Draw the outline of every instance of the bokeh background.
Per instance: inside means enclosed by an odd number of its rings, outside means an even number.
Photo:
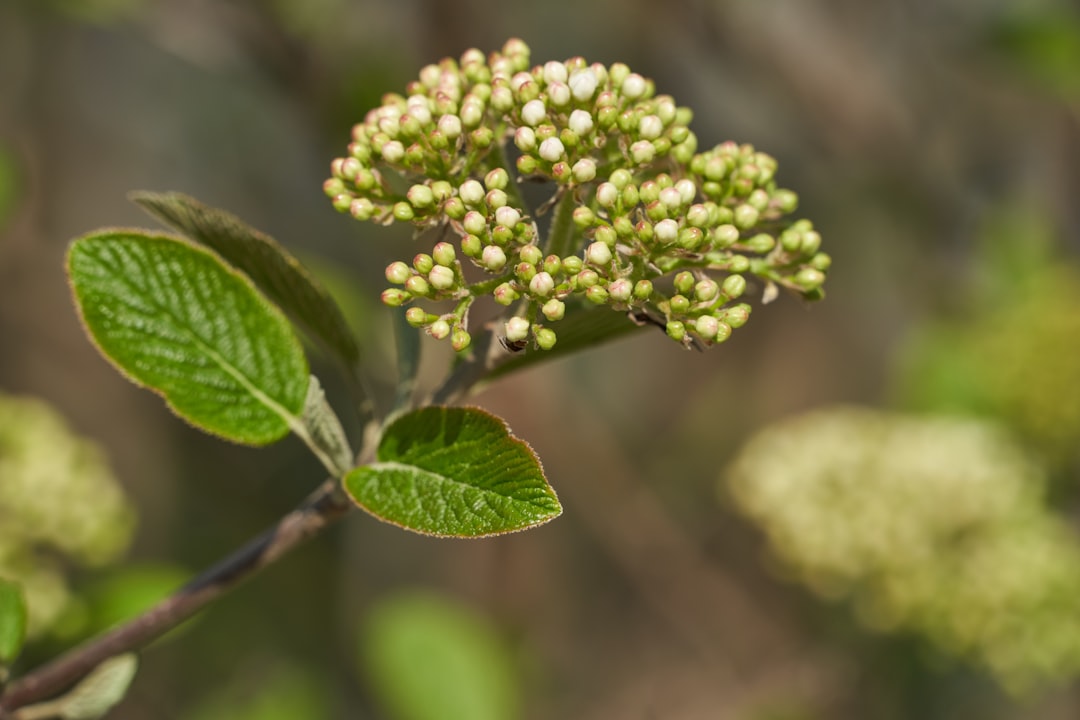
[[[148,650],[128,699],[109,717],[199,720],[503,718],[810,720],[830,718],[1076,718],[1080,708],[1080,212],[1080,16],[1070,2],[966,0],[576,1],[517,4],[480,0],[0,0],[0,572],[25,580],[39,618],[22,670],[145,604],[257,533],[298,502],[322,476],[295,440],[257,451],[206,438],[169,414],[155,396],[125,383],[90,347],[76,321],[62,268],[67,241],[98,226],[154,224],[124,198],[129,189],[180,190],[235,213],[284,242],[336,289],[385,378],[394,372],[386,313],[376,302],[386,262],[411,255],[410,237],[335,214],[320,188],[354,121],[429,63],[472,47],[491,52],[515,35],[530,43],[534,63],[583,55],[590,61],[625,62],[693,110],[701,148],[729,139],[751,143],[778,158],[780,183],[797,191],[834,261],[823,304],[781,297],[723,347],[689,353],[652,331],[502,380],[475,398],[535,446],[567,512],[540,530],[488,541],[439,541],[405,533],[361,515],[348,519]],[[431,379],[447,357],[433,350],[424,365]],[[333,369],[315,364],[333,394]]]

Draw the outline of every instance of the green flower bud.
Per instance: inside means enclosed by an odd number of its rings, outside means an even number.
[[[493,292],[493,299],[499,304],[505,306],[509,306],[518,300],[520,296],[510,283],[501,283]]]
[[[557,255],[550,255],[543,259],[543,267],[544,271],[554,276],[558,275],[564,267],[561,260]]]
[[[765,254],[771,251],[775,246],[776,241],[772,236],[767,233],[759,233],[748,239],[744,244],[749,250],[755,253],[761,254]]]
[[[798,196],[794,192],[784,189],[774,191],[772,198],[772,205],[778,209],[781,213],[786,214],[793,212],[797,209],[798,203]]]
[[[565,309],[565,303],[558,299],[552,298],[541,307],[541,311],[548,320],[554,322],[560,320],[564,317]]]
[[[480,206],[484,199],[485,192],[483,187],[479,182],[474,179],[468,179],[459,188],[458,195],[464,203],[471,207],[475,207]]]
[[[740,255],[735,255],[730,258],[728,262],[728,271],[734,274],[740,274],[748,272],[750,270],[751,264],[747,257]]]
[[[451,197],[444,202],[443,211],[450,219],[459,221],[466,215],[466,207],[463,201],[458,197]]]
[[[406,312],[406,319],[409,325],[419,328],[424,326],[431,322],[433,317],[421,308],[417,307],[411,307]]]
[[[536,265],[525,262],[521,262],[516,265],[514,270],[516,278],[523,283],[529,283],[537,273]]]
[[[437,265],[442,266],[449,267],[453,265],[456,258],[456,254],[453,245],[447,242],[439,242],[434,246],[431,258]]]
[[[476,211],[470,211],[463,217],[462,226],[468,234],[482,235],[487,228],[487,221],[483,214]]]
[[[605,288],[599,285],[593,285],[588,287],[587,288],[585,294],[586,299],[596,304],[603,304],[607,302],[609,298],[609,293]]]
[[[350,202],[348,210],[353,217],[359,220],[365,221],[371,219],[375,212],[375,206],[368,198],[358,198]]]
[[[514,238],[514,231],[505,225],[496,225],[491,232],[491,238],[494,243],[501,246],[507,246]]]
[[[825,253],[818,253],[809,261],[809,265],[813,268],[822,272],[827,271],[831,266],[831,257]]]
[[[590,208],[584,206],[580,206],[573,209],[572,217],[575,226],[582,229],[591,227],[596,219],[595,215]]]
[[[709,302],[717,298],[720,292],[720,288],[718,284],[710,278],[704,278],[696,283],[693,289],[695,299],[699,302]]]
[[[669,302],[672,313],[681,315],[687,312],[690,306],[690,302],[688,298],[680,294],[678,294],[673,296]]]
[[[747,304],[741,303],[725,310],[721,315],[722,321],[732,328],[739,328],[746,324],[749,318],[751,307]]]
[[[538,142],[536,135],[532,128],[527,126],[522,126],[515,131],[514,138],[514,144],[522,153],[530,153],[536,149]]]
[[[722,287],[725,296],[730,299],[734,299],[740,297],[745,292],[747,284],[745,278],[741,275],[729,275],[724,281]]]
[[[395,288],[391,288],[383,291],[381,295],[381,299],[384,304],[391,307],[398,307],[411,299],[411,294],[403,290]]]
[[[507,207],[509,200],[507,193],[499,189],[489,190],[485,197],[485,201],[488,207],[494,209],[501,209]],[[521,213],[518,213],[512,222],[502,222],[496,214],[496,221],[511,227],[518,221]]]
[[[612,226],[616,233],[617,237],[622,238],[631,238],[636,232],[634,224],[628,216],[620,216],[613,219]],[[643,242],[651,238],[651,225],[649,231],[649,238],[642,237]]]
[[[325,181],[323,185],[323,189],[325,194],[332,199],[338,196],[345,194],[346,188],[345,183],[340,179],[336,178],[332,178]]]
[[[585,269],[576,274],[577,285],[581,288],[587,288],[596,286],[599,281],[599,275],[594,271],[590,269]],[[564,260],[564,265],[566,264],[566,260]]]
[[[666,323],[665,328],[667,335],[676,341],[681,342],[683,341],[686,335],[685,325],[679,321],[670,321]]]
[[[456,283],[456,277],[453,269],[442,265],[436,265],[428,274],[428,279],[432,287],[438,290],[447,290],[453,287]]]
[[[481,149],[485,149],[491,146],[495,139],[494,131],[484,125],[472,131],[469,135],[469,140],[474,147]]]
[[[802,241],[802,233],[793,226],[784,231],[780,237],[780,243],[783,250],[790,253],[794,253],[800,249]]]
[[[519,251],[520,259],[524,262],[534,265],[540,265],[543,259],[543,254],[541,249],[535,245],[525,245]]]
[[[451,343],[452,347],[455,351],[459,352],[467,348],[471,343],[471,337],[469,333],[461,327],[458,327],[453,330],[451,338]]]
[[[429,284],[422,275],[414,275],[407,280],[404,288],[414,295],[422,297],[429,295],[431,290]]]
[[[706,227],[711,221],[711,214],[708,209],[704,204],[694,204],[688,210],[686,214],[686,222],[689,226],[700,229]]]
[[[637,205],[640,200],[639,192],[637,186],[631,184],[622,190],[620,197],[625,207],[632,207]]]
[[[644,221],[639,221],[634,227],[633,234],[637,236],[642,243],[649,244],[655,238],[655,231],[654,227],[651,223]],[[617,221],[614,226],[617,232],[619,231],[619,224]],[[673,233],[671,237],[675,237],[678,233]]]
[[[669,210],[664,204],[659,201],[655,201],[646,206],[646,215],[651,221],[656,222],[667,219],[669,216]]]
[[[502,168],[496,168],[487,173],[484,180],[484,184],[488,190],[505,190],[509,184],[509,176],[506,170]]]
[[[465,256],[472,258],[476,258],[480,256],[483,248],[480,238],[475,235],[469,235],[463,236],[460,242],[462,251]]]
[[[556,335],[554,331],[548,328],[541,328],[536,330],[534,334],[537,345],[544,350],[549,350],[556,344]]]
[[[647,300],[651,297],[653,290],[653,285],[651,281],[643,279],[638,281],[637,282],[634,287],[633,294],[636,299],[641,300]]]
[[[794,280],[801,288],[807,291],[813,290],[818,288],[825,282],[825,275],[820,271],[811,267],[804,267],[796,273]]]
[[[407,197],[410,204],[417,209],[423,209],[432,206],[434,202],[434,195],[430,187],[420,184],[416,184],[411,187],[407,193]]]
[[[688,271],[682,271],[674,275],[673,284],[677,292],[685,294],[690,292],[694,288],[695,282],[694,275]]]
[[[424,253],[420,253],[415,256],[413,260],[413,266],[418,273],[425,274],[431,271],[435,264],[434,260],[431,256]]]
[[[809,231],[803,235],[802,241],[800,244],[800,250],[803,255],[810,256],[814,255],[820,247],[822,240],[820,234],[815,231]]]
[[[690,251],[695,251],[701,246],[704,240],[704,233],[698,228],[689,227],[682,229],[679,233],[677,242],[680,248]]]
[[[403,262],[397,261],[392,263],[386,268],[385,275],[388,281],[394,284],[401,285],[405,283],[412,275],[410,268]]]
[[[351,194],[344,193],[334,197],[332,201],[334,208],[340,212],[350,211],[353,202],[353,198]]]
[[[527,176],[535,174],[537,172],[538,164],[537,160],[533,157],[529,155],[521,155],[516,161],[516,167],[520,176]]]
[[[571,169],[575,181],[579,183],[585,183],[590,182],[596,178],[596,162],[591,158],[583,158],[574,163]]]
[[[664,188],[655,180],[647,180],[640,185],[639,190],[639,198],[641,203],[646,204],[652,204],[659,201],[661,192]]]
[[[741,229],[748,229],[754,226],[758,221],[760,215],[758,210],[750,204],[742,204],[735,208],[734,215],[734,224]]]
[[[451,326],[446,320],[440,318],[431,323],[427,328],[427,332],[436,339],[441,340],[449,336],[451,331]]]
[[[575,275],[582,271],[583,266],[583,262],[582,258],[575,256],[567,256],[562,259],[563,271],[570,275]]]

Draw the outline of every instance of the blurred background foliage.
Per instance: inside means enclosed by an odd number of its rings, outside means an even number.
[[[704,148],[727,139],[751,143],[779,159],[781,183],[796,190],[835,261],[825,303],[807,307],[786,296],[762,311],[734,343],[698,355],[645,332],[575,358],[501,380],[477,398],[535,446],[568,512],[540,530],[488,542],[438,542],[357,517],[294,554],[146,653],[130,696],[110,717],[136,719],[423,718],[429,693],[447,717],[627,719],[1074,718],[1080,711],[1080,545],[1080,201],[1080,15],[1069,2],[740,0],[548,2],[284,0],[0,0],[0,572],[26,580],[49,573],[56,610],[37,602],[37,637],[17,669],[26,669],[79,638],[141,608],[259,531],[301,499],[321,472],[294,440],[258,452],[205,438],[164,411],[158,398],[130,386],[96,355],[76,324],[61,266],[67,240],[96,226],[151,224],[123,195],[133,188],[186,191],[269,232],[329,275],[386,377],[393,372],[386,314],[372,301],[407,235],[360,225],[332,211],[320,188],[354,121],[430,62],[473,46],[489,52],[515,34],[529,42],[536,62],[582,55],[591,61],[624,61],[695,111],[694,128]],[[39,511],[65,528],[32,538],[23,521]],[[107,518],[101,538],[83,535],[86,520]],[[464,699],[441,694],[439,681],[452,677]],[[504,699],[470,711],[470,693]],[[434,350],[425,362],[430,381],[445,356]],[[333,371],[315,366],[334,397]],[[130,544],[125,560],[94,569]]]

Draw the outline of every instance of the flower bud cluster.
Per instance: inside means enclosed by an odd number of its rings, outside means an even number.
[[[793,574],[826,599],[848,598],[862,622],[877,630],[902,630],[920,633],[945,653],[965,657],[985,667],[1008,689],[1022,691],[1080,676],[1080,620],[1073,608],[1080,589],[1080,546],[1065,517],[1049,509],[1044,498],[1047,481],[1039,466],[999,427],[982,421],[939,417],[913,417],[845,407],[822,409],[769,427],[747,443],[726,475],[738,506],[764,528],[773,551]]]
[[[530,67],[528,47],[518,39],[486,58],[478,49],[424,68],[402,95],[390,94],[354,128],[347,156],[334,160],[324,189],[336,208],[361,220],[411,223],[420,228],[443,226],[457,235],[456,243],[388,266],[384,303],[397,307],[419,299],[457,302],[452,312],[441,315],[410,307],[409,321],[461,349],[469,344],[467,316],[472,300],[486,294],[520,314],[505,325],[506,342],[551,348],[556,336],[548,325],[560,319],[571,296],[661,323],[673,339],[687,345],[723,342],[749,318],[750,305],[737,301],[746,293],[748,273],[764,281],[767,296],[781,285],[812,299],[820,298],[830,258],[818,250],[822,239],[807,221],[783,222],[798,203],[794,193],[775,186],[776,161],[750,146],[726,143],[701,154],[688,126],[693,114],[620,62],[607,66],[577,58]],[[572,213],[573,242],[541,241],[516,184],[525,177],[555,181],[558,198],[578,203]]]

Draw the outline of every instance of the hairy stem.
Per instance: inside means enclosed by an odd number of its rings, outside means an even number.
[[[277,524],[146,612],[124,624],[77,647],[12,682],[0,698],[0,720],[11,720],[16,709],[52,697],[79,680],[108,658],[142,648],[196,613],[208,604],[277,560],[283,555],[318,533],[355,507],[343,493],[338,481],[332,479],[325,482],[298,507],[280,520]]]

